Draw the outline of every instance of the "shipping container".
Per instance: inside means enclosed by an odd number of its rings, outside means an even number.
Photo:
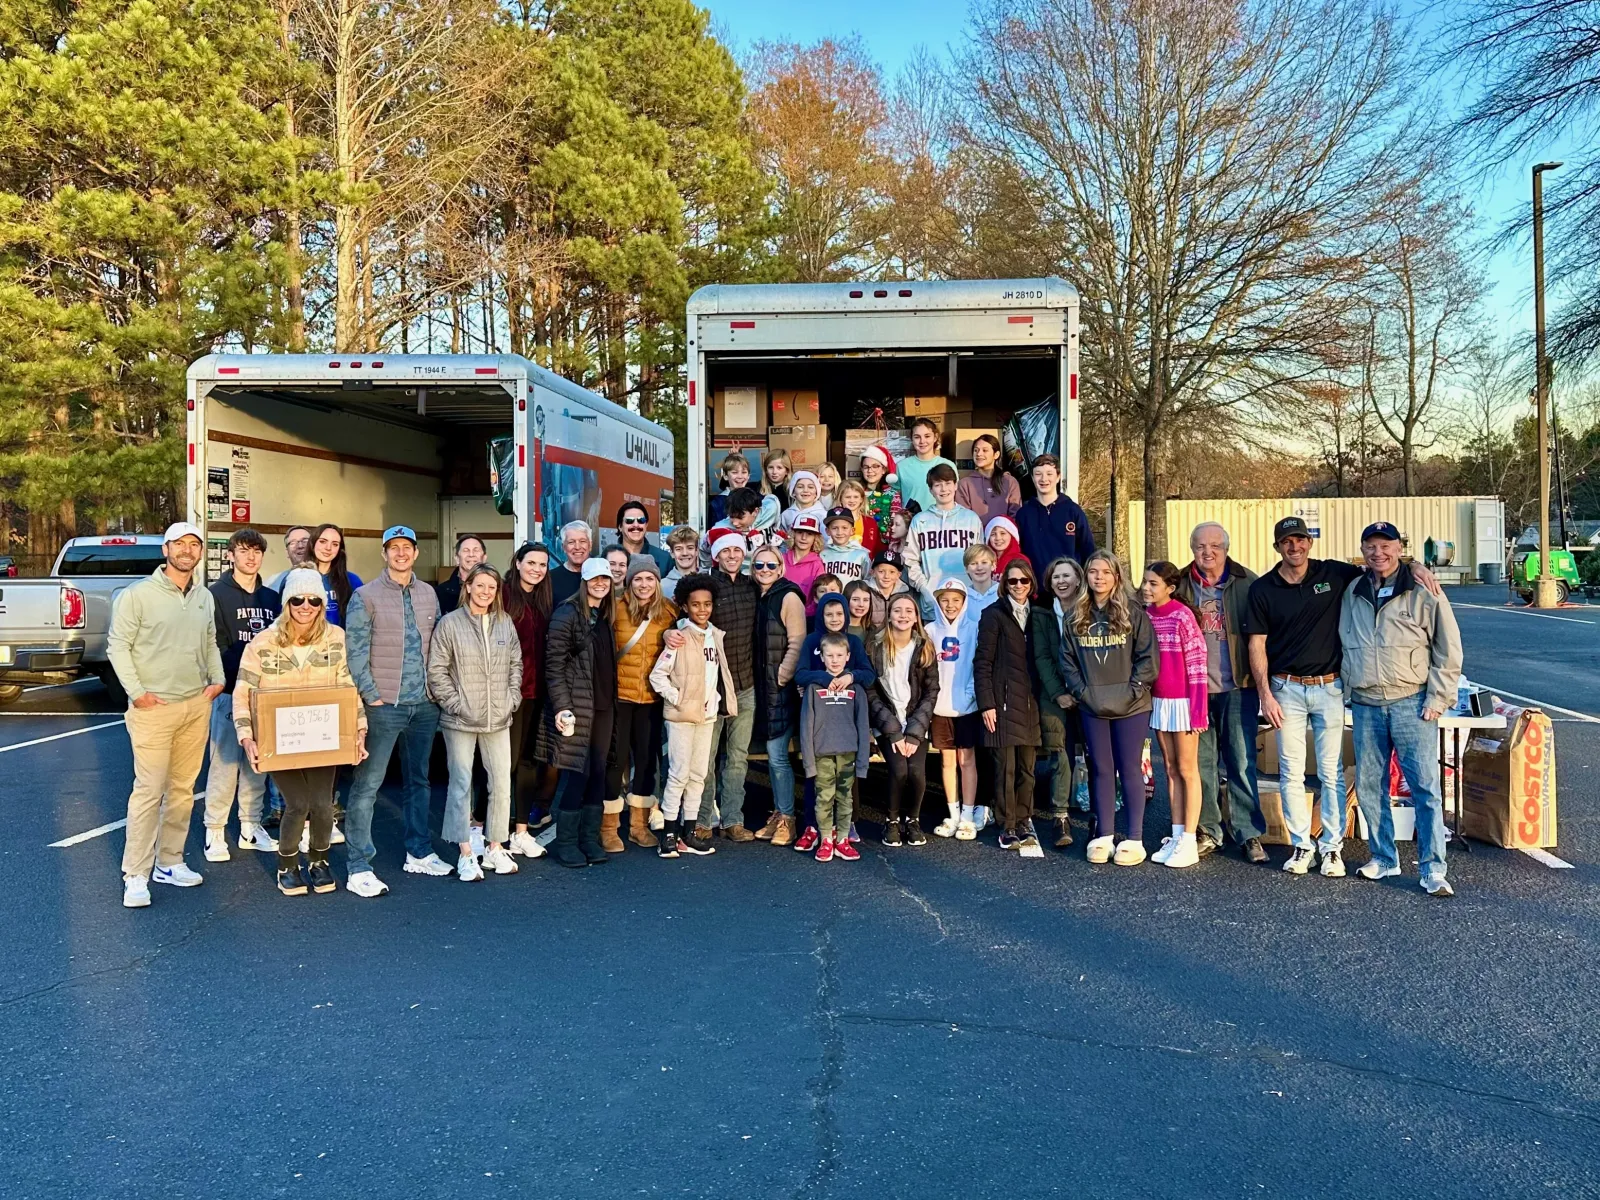
[[[1408,553],[1421,561],[1428,538],[1435,542],[1437,564],[1477,579],[1479,562],[1503,563],[1503,502],[1497,497],[1446,496],[1442,497],[1390,497],[1250,499],[1186,499],[1166,501],[1168,543],[1165,556],[1181,566],[1189,561],[1189,535],[1197,524],[1215,520],[1229,532],[1231,557],[1258,574],[1279,562],[1272,543],[1273,525],[1287,515],[1304,517],[1315,538],[1313,557],[1359,561],[1361,533],[1366,526],[1379,520],[1394,523],[1406,541]],[[1129,502],[1128,523],[1131,567],[1136,571],[1162,554],[1146,552],[1144,502]]]
[[[279,535],[292,526],[331,522],[344,527],[349,568],[369,581],[382,569],[379,540],[388,525],[409,524],[419,535],[417,574],[432,581],[449,574],[455,536],[468,532],[485,539],[490,563],[503,570],[517,540],[555,540],[560,524],[582,518],[605,537],[623,500],[641,499],[651,516],[652,538],[672,501],[673,446],[670,431],[516,355],[209,355],[188,371],[188,516],[206,536],[208,578],[218,573],[222,548],[232,530],[248,526],[270,536],[264,575],[287,567]],[[494,492],[507,490],[490,463],[490,444],[512,438],[505,460],[513,473],[509,515],[496,507]]]

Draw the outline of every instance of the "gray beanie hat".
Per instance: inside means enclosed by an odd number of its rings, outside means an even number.
[[[631,585],[636,576],[647,573],[656,576],[659,580],[661,573],[660,569],[654,558],[648,554],[633,554],[630,559],[625,580],[625,585]]]

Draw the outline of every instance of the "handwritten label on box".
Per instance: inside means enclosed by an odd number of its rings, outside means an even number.
[[[275,716],[276,721],[274,754],[285,755],[339,750],[339,707],[336,703],[277,709]]]

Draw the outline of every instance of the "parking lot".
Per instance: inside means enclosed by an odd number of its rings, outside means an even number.
[[[869,840],[861,863],[824,865],[759,843],[666,862],[634,847],[605,867],[565,872],[543,859],[474,885],[401,873],[397,809],[382,797],[375,832],[389,897],[278,896],[268,855],[207,865],[197,817],[188,862],[207,876],[197,890],[158,889],[150,909],[122,909],[118,866],[132,755],[98,682],[31,691],[0,717],[0,902],[9,927],[0,1003],[0,1178],[15,1197],[452,1196],[1375,1196],[1401,1192],[1462,1197],[1600,1194],[1600,1030],[1597,1026],[1600,709],[1600,607],[1535,613],[1504,608],[1503,589],[1453,588],[1470,677],[1511,699],[1540,701],[1556,721],[1563,868],[1483,845],[1450,859],[1455,901],[1428,900],[1410,876],[1378,884],[1282,874],[1218,854],[1190,872],[1088,866],[1081,848],[1029,862],[980,841],[888,850]]]

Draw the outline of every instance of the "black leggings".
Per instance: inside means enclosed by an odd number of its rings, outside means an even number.
[[[325,858],[331,839],[333,820],[333,790],[338,768],[334,766],[275,771],[270,776],[284,797],[284,810],[280,827],[280,857],[297,858],[303,825],[310,820],[310,850],[313,858]]]
[[[544,717],[544,703],[542,699],[525,699],[513,714],[510,738],[512,761],[513,787],[511,818],[513,824],[530,822],[537,800],[541,766],[534,758],[534,746],[538,729]]]
[[[890,822],[903,818],[919,822],[926,788],[926,764],[928,745],[925,740],[919,742],[917,750],[909,758],[901,754],[890,737],[884,736],[879,739],[881,752],[888,766],[889,780],[887,815]]]
[[[631,778],[628,782],[628,791],[633,795],[650,796],[655,793],[657,761],[663,735],[663,707],[660,701],[644,704],[619,699],[616,703],[616,713],[612,762],[607,774],[607,799],[613,799],[620,795],[631,764]]]
[[[613,738],[613,708],[608,706],[596,710],[584,767],[580,770],[560,769],[557,791],[558,808],[568,810],[601,806],[608,795],[606,790],[608,770],[607,761]]]
[[[987,754],[994,768],[996,806],[1000,812],[1003,829],[1020,833],[1033,814],[1034,771],[1037,754],[1037,746],[1008,746],[1000,748],[989,748]]]

